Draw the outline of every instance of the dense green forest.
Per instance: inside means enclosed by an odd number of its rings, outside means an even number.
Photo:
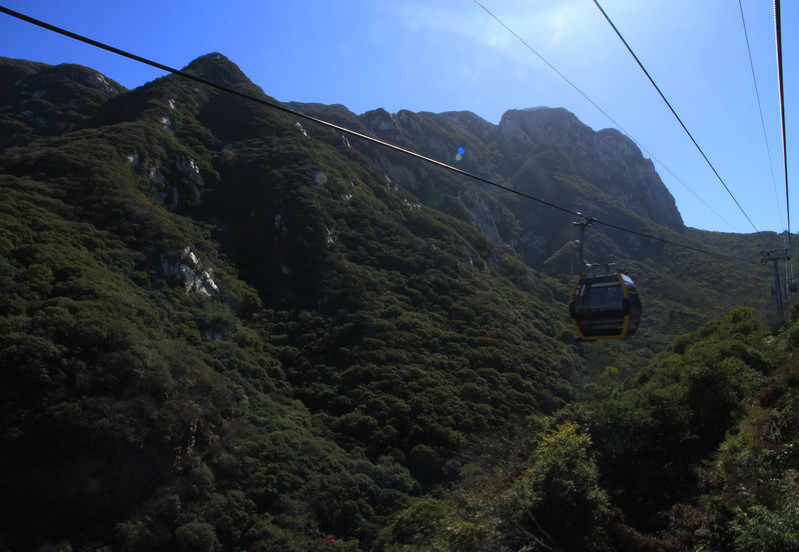
[[[645,316],[635,340],[610,343],[577,343],[566,313],[576,250],[569,234],[571,221],[438,170],[420,167],[269,108],[167,76],[130,92],[87,68],[0,59],[0,199],[0,489],[8,506],[0,524],[0,550],[382,551],[657,550],[795,550],[799,544],[795,405],[799,316],[773,333],[767,267],[735,262],[777,236],[720,235],[684,228],[670,215],[655,223],[596,182],[569,170],[568,152],[558,144],[538,145],[523,160],[517,143],[480,140],[467,126],[488,127],[465,116],[418,114],[419,134],[399,133],[417,149],[431,155],[443,143],[468,143],[473,167],[495,167],[500,181],[529,193],[549,189],[555,201],[580,202],[617,224],[725,253],[717,258],[600,228],[591,232],[590,251],[634,274],[645,301]],[[263,95],[233,64],[217,54],[195,60],[187,69],[254,95]],[[369,133],[372,118],[354,116],[340,106],[295,106]]]

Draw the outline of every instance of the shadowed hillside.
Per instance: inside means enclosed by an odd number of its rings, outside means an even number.
[[[564,110],[510,111],[497,126],[468,113],[351,113],[343,106],[292,104],[294,108],[458,166],[525,193],[641,233],[720,253],[709,255],[597,224],[590,229],[589,260],[613,261],[636,279],[644,299],[644,319],[634,341],[578,344],[568,318],[568,297],[578,265],[570,215],[257,103],[168,75],[129,92],[91,69],[0,59],[0,360],[5,377],[0,396],[0,489],[14,507],[0,524],[0,548],[160,550],[510,550],[533,546],[540,535],[519,513],[548,507],[558,487],[539,490],[565,454],[585,485],[574,498],[581,519],[547,531],[561,549],[579,549],[594,532],[613,527],[641,537],[663,529],[662,512],[699,494],[691,471],[712,455],[752,390],[776,370],[757,327],[770,313],[769,267],[745,262],[776,236],[721,235],[686,228],[652,166],[629,141],[612,131],[594,132]],[[753,309],[728,315],[721,324],[723,347],[708,362],[727,371],[712,413],[703,410],[705,388],[683,383],[712,376],[693,366],[706,361],[684,353],[694,337],[678,337],[713,322],[741,303]],[[274,103],[223,55],[210,54],[194,61],[184,70]],[[633,445],[589,435],[613,435],[626,427],[641,439]],[[501,495],[475,506],[495,476]],[[656,481],[650,470],[671,469],[668,478]],[[626,411],[617,430],[611,409]],[[647,494],[653,488],[670,490],[654,500]],[[679,434],[681,415],[693,424]]]

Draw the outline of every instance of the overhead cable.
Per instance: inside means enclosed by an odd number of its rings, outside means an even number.
[[[763,115],[762,104],[759,93],[751,51],[745,19],[744,13],[741,0],[738,0],[744,34],[752,76],[761,122],[768,160],[770,168],[773,187],[778,208],[778,213],[780,220],[780,227],[784,227],[781,214],[780,202],[777,191],[776,182],[769,144]]]
[[[693,143],[711,169],[735,203],[754,229],[756,233],[760,233],[757,228],[710,161],[667,99],[634,52],[597,0],[593,0],[595,4],[621,40],[627,49],[671,111]]]
[[[499,24],[503,27],[569,85],[601,113],[617,128],[632,141],[653,160],[656,162],[692,194],[711,211],[715,214],[731,228],[735,231],[735,227],[731,224],[684,182],[678,177],[664,164],[650,152],[627,131],[612,117],[596,103],[585,93],[539,53],[533,47],[478,0],[473,1]]]
[[[783,71],[782,52],[782,44],[781,25],[780,0],[774,0],[775,26],[775,35],[777,51],[778,74],[780,105],[782,133],[783,158],[784,162],[785,186],[786,197],[788,240],[788,247],[790,251],[790,207],[788,181],[788,171],[787,150],[784,99]]]
[[[583,218],[581,213],[555,204],[445,163],[379,139],[306,114],[277,103],[208,80],[188,72],[171,67],[97,41],[0,6],[0,12],[40,27],[166,72],[274,109],[364,140],[398,152],[507,192],[533,201],[564,213]],[[595,223],[617,230],[644,238],[705,254],[736,261],[745,261],[739,258],[692,246],[623,227],[597,219],[593,219]]]

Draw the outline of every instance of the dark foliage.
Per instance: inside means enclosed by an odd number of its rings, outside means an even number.
[[[610,231],[591,233],[592,254],[619,259],[639,281],[647,313],[635,343],[575,344],[565,313],[574,259],[568,220],[455,177],[256,104],[166,77],[129,92],[87,68],[0,59],[0,325],[0,491],[9,506],[0,524],[0,549],[145,550],[514,550],[538,547],[575,550],[685,546],[701,524],[704,542],[750,550],[762,535],[790,545],[796,531],[774,536],[774,528],[796,518],[791,465],[794,330],[777,344],[764,342],[754,311],[736,308],[719,321],[681,338],[747,297],[762,314],[765,302],[748,278],[759,275],[757,267],[732,274],[725,262],[697,264],[695,254]],[[690,231],[673,222],[661,227],[618,199],[609,181],[571,168],[572,152],[558,140],[525,148],[469,113],[391,115],[381,110],[357,117],[341,106],[295,105],[365,132],[393,135],[397,142],[444,161],[465,146],[464,168],[489,173],[515,187],[567,205],[579,198],[595,215],[644,231],[715,243],[744,254],[747,240]],[[262,95],[231,62],[214,53],[190,64],[186,70]],[[757,489],[749,454],[768,457],[769,489]],[[761,422],[781,429],[758,438]]]

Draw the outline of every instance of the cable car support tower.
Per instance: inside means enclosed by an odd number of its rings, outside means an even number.
[[[792,271],[790,246],[787,246],[783,249],[763,251],[760,263],[773,262],[774,283],[773,294],[775,298],[777,310],[777,318],[780,325],[785,321],[784,307],[785,291],[793,293],[797,292],[797,284],[793,277]],[[783,290],[783,285],[780,281],[779,269],[778,264],[782,260],[785,264],[786,275],[785,290]]]

